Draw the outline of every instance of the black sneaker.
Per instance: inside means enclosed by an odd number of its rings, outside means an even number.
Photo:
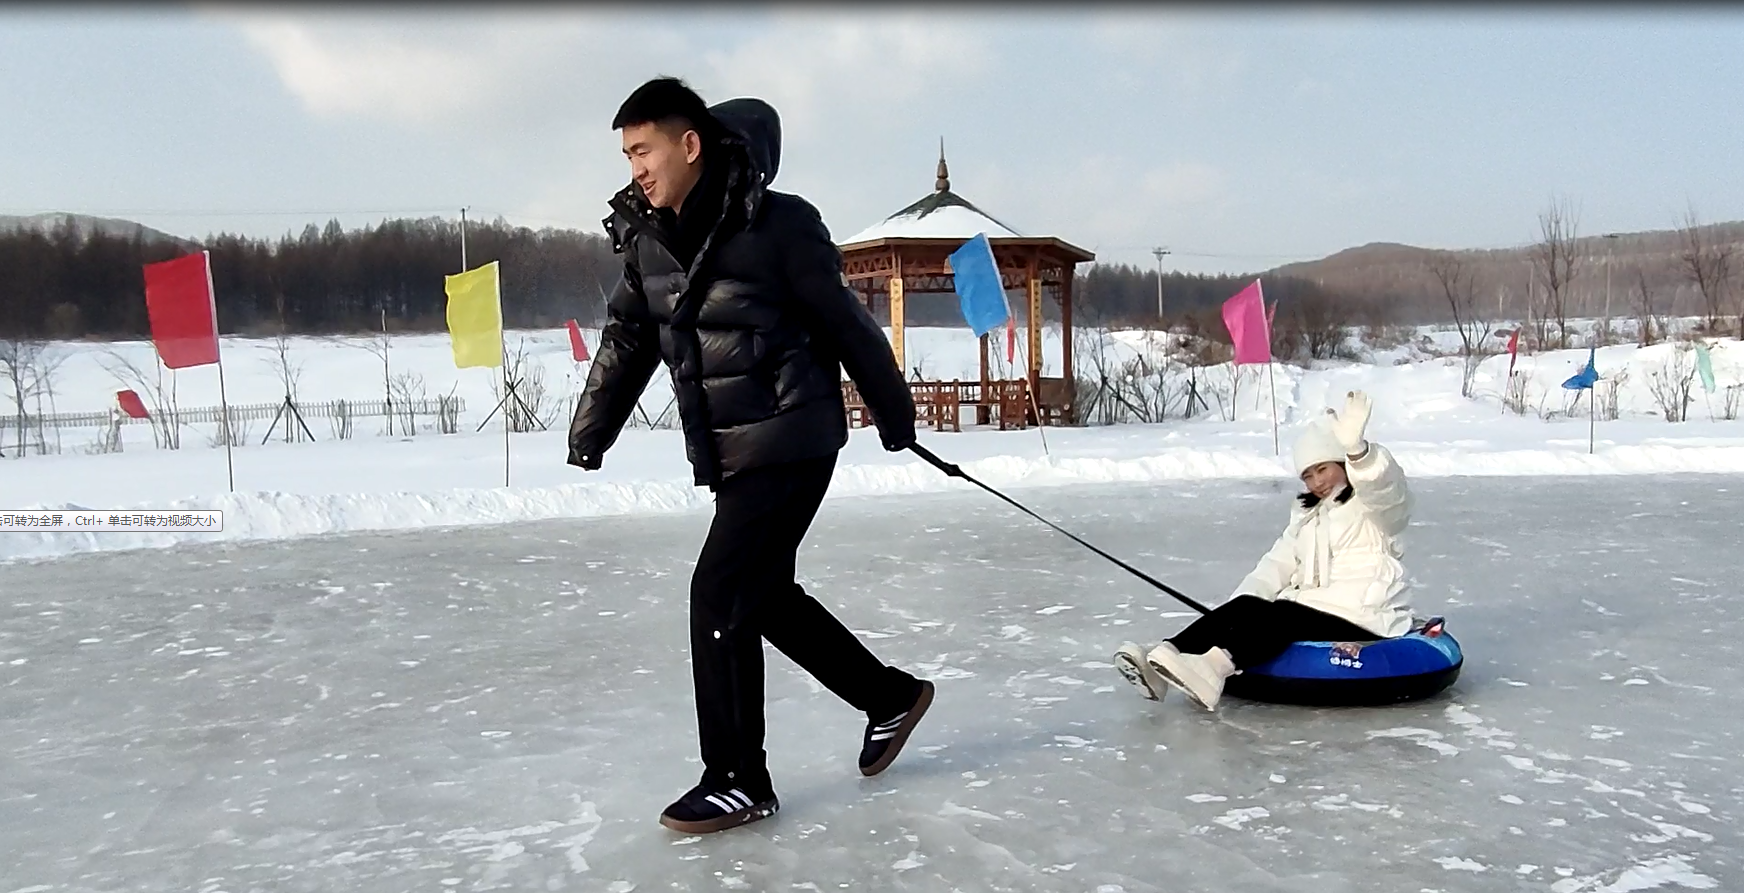
[[[719,793],[699,784],[668,807],[661,815],[660,824],[683,833],[700,834],[716,832],[759,820],[775,814],[780,806],[774,792],[759,792],[751,794],[740,788],[733,788]]]
[[[874,776],[885,770],[895,759],[915,727],[928,709],[934,697],[934,686],[932,682],[921,680],[919,696],[910,708],[892,717],[879,721],[869,721],[865,734],[862,751],[859,760],[860,770],[864,776]]]

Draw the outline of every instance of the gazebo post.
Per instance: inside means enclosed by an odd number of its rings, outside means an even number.
[[[978,337],[981,392],[981,400],[976,406],[976,424],[984,426],[990,424],[991,420],[990,394],[991,388],[989,354],[989,335],[984,334]]]
[[[1041,320],[1042,310],[1040,274],[1036,249],[1031,249],[1026,265],[1028,312],[1027,328],[1029,355],[1028,362],[1029,372],[1028,376],[1030,393],[1039,395],[1039,387],[1042,367],[1041,356]]]
[[[905,379],[908,375],[905,359],[904,290],[904,284],[902,278],[902,260],[900,252],[893,251],[893,269],[887,285],[888,291],[892,346],[895,360]]]
[[[1077,417],[1075,368],[1073,362],[1073,346],[1074,338],[1072,324],[1073,287],[1075,272],[1073,262],[1061,263],[1060,299],[1061,305],[1063,369],[1064,385],[1068,403],[1067,424],[1077,424]]]

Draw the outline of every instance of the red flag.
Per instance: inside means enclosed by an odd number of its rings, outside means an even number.
[[[573,359],[578,363],[589,360],[589,355],[576,319],[570,319],[567,324]]]
[[[1514,371],[1517,354],[1520,333],[1520,329],[1516,328],[1509,337],[1508,349],[1510,357],[1509,372],[1510,379]]]
[[[1232,338],[1235,364],[1269,363],[1271,359],[1269,332],[1260,281],[1256,280],[1222,305],[1222,317]]]
[[[218,363],[218,339],[215,302],[207,252],[202,251],[169,261],[144,265],[145,295],[153,341],[165,365],[174,369]]]
[[[1007,333],[1008,363],[1015,363],[1015,349],[1016,337],[1015,322],[1013,317],[1008,316],[1007,323]]]
[[[135,391],[129,389],[117,392],[117,398],[121,409],[129,418],[138,419],[150,419],[149,414],[140,397]]]

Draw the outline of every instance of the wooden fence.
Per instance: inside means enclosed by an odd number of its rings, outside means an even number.
[[[456,416],[465,411],[464,399],[459,397],[415,400],[409,404],[384,400],[335,400],[320,402],[298,402],[293,405],[304,419],[357,418],[416,415],[433,415],[446,411]],[[111,411],[24,415],[25,426],[31,430],[107,427],[113,423]],[[227,406],[231,423],[271,420],[279,414],[285,404],[281,401],[272,403],[240,404]],[[203,406],[166,411],[162,414],[181,424],[218,424],[222,413],[220,406]],[[0,431],[16,430],[20,418],[15,414],[0,416]],[[152,419],[133,419],[122,414],[121,424],[152,424]]]

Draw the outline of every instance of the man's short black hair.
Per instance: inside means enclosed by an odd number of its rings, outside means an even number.
[[[706,138],[712,118],[703,99],[681,79],[663,76],[651,80],[638,87],[621,105],[612,122],[612,129],[617,130],[630,126],[653,123],[675,136],[681,135],[685,130],[694,130]]]

